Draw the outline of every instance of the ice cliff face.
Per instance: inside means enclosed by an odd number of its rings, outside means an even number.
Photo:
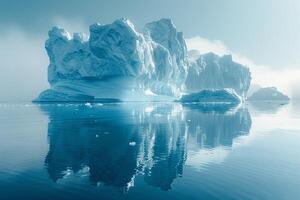
[[[218,89],[233,88],[238,95],[244,96],[250,84],[250,73],[248,69],[241,65],[233,62],[230,56],[219,57],[213,54],[197,55],[195,60],[188,56],[186,44],[182,33],[177,31],[171,20],[164,19],[146,24],[142,32],[138,32],[130,21],[126,19],[119,19],[110,24],[102,25],[97,23],[90,26],[88,36],[78,33],[72,35],[62,28],[54,27],[48,33],[49,37],[45,45],[50,61],[48,68],[48,78],[51,88],[41,93],[35,101],[96,101],[100,99],[111,99],[127,101],[172,101],[180,97],[184,93],[198,92],[205,89]]]
[[[187,75],[188,64],[186,43],[183,37],[183,33],[177,31],[171,20],[167,19],[161,19],[161,20],[154,22],[146,24],[145,29],[145,37],[151,41],[151,46],[153,50],[153,60],[156,66],[155,71],[155,79],[172,87],[172,90],[176,91],[181,90]]]
[[[185,83],[187,93],[196,92],[200,90],[223,89],[230,88],[234,89],[237,94],[244,98],[250,85],[251,80],[251,76],[250,72],[248,68],[240,64],[233,61],[231,55],[226,55],[221,57],[213,53],[209,53],[201,55],[197,54],[195,51],[191,51],[189,56],[190,60],[190,65],[187,78]]]
[[[106,77],[125,76],[138,76],[142,74],[150,75],[153,70],[153,65],[149,59],[150,57],[150,48],[142,35],[136,32],[132,24],[128,20],[123,19],[117,20],[114,23],[107,25],[94,24],[90,26],[90,36],[88,40],[84,40],[81,34],[75,34],[71,38],[69,33],[62,29],[55,27],[49,31],[49,38],[46,43],[46,48],[50,59],[49,72],[48,74],[50,83],[54,83],[62,80],[74,80],[89,79],[100,80]]]

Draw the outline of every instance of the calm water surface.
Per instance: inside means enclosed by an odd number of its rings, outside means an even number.
[[[32,104],[20,103],[16,104],[0,103],[0,199],[108,199],[212,199],[286,200],[300,199],[300,103],[292,102],[287,105],[269,103],[241,105],[237,107],[223,106],[184,105],[173,103],[130,103],[108,104]]]

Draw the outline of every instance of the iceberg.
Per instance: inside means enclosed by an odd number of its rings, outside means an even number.
[[[282,101],[284,102],[289,101],[289,97],[286,95],[277,90],[277,88],[275,87],[264,87],[266,88],[261,88],[255,92],[249,97],[246,99],[249,101]]]
[[[182,102],[189,102],[208,103],[232,103],[237,104],[241,102],[239,95],[237,95],[233,89],[218,89],[216,90],[203,90],[199,92],[185,95],[182,96],[179,101]]]
[[[197,92],[203,90],[207,90],[224,89],[229,88],[234,89],[237,94],[243,98],[245,98],[250,85],[251,79],[251,73],[247,67],[233,61],[231,55],[225,55],[221,57],[213,53],[209,53],[201,55],[198,51],[193,50],[189,52],[189,56],[190,66],[188,70],[188,75],[185,84],[187,94],[188,93]]]
[[[48,69],[48,78],[51,88],[42,93],[35,101],[56,101],[74,99],[92,99],[96,101],[100,99],[107,98],[117,99],[126,101],[163,100],[172,100],[180,96],[187,75],[188,63],[186,45],[182,33],[177,31],[172,21],[168,19],[164,19],[146,24],[143,33],[137,32],[133,24],[128,19],[119,19],[110,24],[102,25],[98,23],[91,25],[89,29],[90,33],[88,37],[80,33],[74,33],[73,36],[64,29],[58,27],[54,27],[48,32],[49,37],[45,45],[50,62]]]
[[[203,90],[212,90],[213,95],[218,90],[234,90],[234,94],[239,96],[244,97],[249,87],[251,79],[249,69],[237,63],[233,62],[231,56],[219,57],[213,53],[201,55],[196,52],[192,55],[188,53],[183,33],[178,31],[170,19],[163,19],[146,24],[140,33],[129,20],[124,18],[117,20],[110,24],[92,24],[89,28],[89,35],[78,33],[71,34],[62,28],[54,27],[48,32],[48,37],[45,46],[50,62],[48,68],[48,81],[51,87],[39,95],[34,101],[38,102],[69,101],[90,101],[94,102],[121,101],[176,101],[184,94],[197,93]]]

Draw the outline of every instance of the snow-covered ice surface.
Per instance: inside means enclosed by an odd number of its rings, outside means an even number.
[[[248,96],[247,100],[252,101],[289,101],[289,97],[286,95],[277,90],[277,88],[273,87],[264,87],[266,88],[261,88],[255,92],[249,97]]]
[[[198,92],[205,89],[210,90],[230,88],[243,98],[250,84],[250,73],[248,68],[233,62],[230,56],[219,57],[213,54],[200,55],[195,59],[189,58],[185,41],[182,32],[178,32],[171,19],[163,19],[146,24],[142,32],[138,32],[130,21],[126,19],[119,19],[110,24],[104,25],[97,23],[90,26],[88,36],[77,32],[72,35],[62,28],[54,27],[48,33],[49,37],[45,45],[50,61],[48,68],[48,78],[51,88],[41,93],[34,101],[118,101],[173,101],[178,99],[184,94]]]

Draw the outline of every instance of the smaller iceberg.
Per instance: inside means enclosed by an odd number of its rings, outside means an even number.
[[[264,87],[266,88],[261,88],[255,92],[249,97],[246,99],[249,101],[285,101],[283,102],[289,101],[289,97],[286,95],[277,90],[277,88],[275,87]]]
[[[62,28],[54,27],[48,32],[49,37],[45,44],[50,63],[48,67],[48,78],[51,88],[43,92],[34,100],[35,102],[56,101],[89,101],[98,102],[107,99],[115,99],[119,101],[172,101],[180,97],[185,81],[187,74],[188,64],[187,49],[182,32],[178,32],[171,19],[162,19],[145,25],[143,32],[138,32],[129,20],[123,18],[116,20],[110,24],[92,24],[89,29],[89,36],[79,33],[71,34]]]
[[[179,101],[182,102],[189,102],[208,103],[224,103],[237,104],[241,102],[241,99],[237,93],[232,89],[218,89],[214,90],[203,90],[199,92],[183,95]]]
[[[245,98],[251,82],[251,74],[249,68],[234,61],[231,55],[225,55],[221,57],[211,52],[212,53],[202,54],[201,56],[200,52],[193,50],[195,51],[189,51],[189,56],[190,66],[188,70],[188,73],[185,84],[185,92],[190,93],[197,92],[203,90],[220,90],[228,88],[232,88],[240,97]]]

